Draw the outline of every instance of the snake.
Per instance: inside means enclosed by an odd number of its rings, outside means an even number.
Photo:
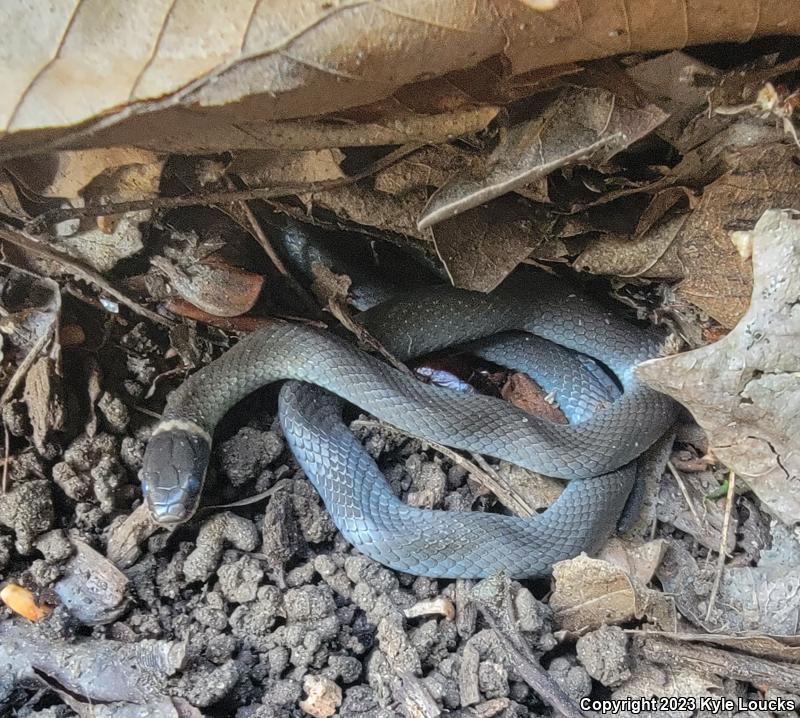
[[[169,528],[189,520],[197,508],[211,454],[213,432],[220,419],[240,400],[265,385],[288,379],[279,393],[278,416],[289,447],[318,492],[338,529],[357,550],[393,569],[434,578],[483,578],[502,570],[516,579],[548,576],[555,562],[597,550],[614,530],[636,479],[636,459],[675,422],[677,404],[636,379],[635,366],[663,352],[664,337],[657,329],[639,327],[599,303],[562,278],[542,272],[515,272],[488,294],[444,285],[414,289],[359,314],[359,322],[386,350],[401,361],[508,332],[505,348],[502,342],[483,346],[489,358],[501,359],[508,354],[526,354],[531,367],[540,362],[551,376],[564,372],[595,388],[595,396],[586,400],[585,389],[558,399],[580,420],[562,425],[527,413],[495,397],[456,391],[417,380],[334,333],[303,324],[275,321],[245,337],[218,358],[190,376],[168,396],[166,407],[148,442],[140,475],[145,502],[155,521]],[[544,513],[523,517],[491,512],[431,510],[408,506],[393,493],[376,463],[349,430],[341,415],[346,401],[406,433],[456,449],[478,453],[569,482],[559,497]],[[587,363],[611,372],[621,388],[614,399],[586,367]]]

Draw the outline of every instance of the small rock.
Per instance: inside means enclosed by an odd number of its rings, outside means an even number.
[[[303,587],[287,590],[284,599],[287,620],[293,622],[315,621],[333,615],[336,608],[331,589],[326,585],[309,585]]]
[[[581,666],[573,666],[566,657],[557,657],[551,663],[547,671],[553,678],[570,697],[577,701],[590,694],[592,687],[592,682],[590,677],[586,670]]]
[[[316,718],[329,718],[334,715],[337,709],[342,704],[342,692],[340,687],[330,679],[317,675],[307,675],[302,685],[308,696],[298,704],[304,712]]]
[[[225,545],[229,544],[241,551],[254,551],[258,541],[258,533],[252,522],[230,512],[222,512],[205,521],[199,531],[195,549],[187,556],[183,567],[184,575],[188,581],[206,581],[218,567]]]
[[[502,664],[492,661],[487,660],[480,662],[478,672],[480,689],[486,698],[506,697],[509,691],[508,678],[508,674],[505,668]]]
[[[35,543],[36,548],[43,554],[45,560],[51,563],[55,563],[69,558],[73,551],[73,547],[69,540],[61,529],[55,529],[42,534],[38,537]]]
[[[221,468],[233,486],[241,486],[246,482],[254,479],[280,456],[284,449],[284,442],[276,433],[269,431],[261,431],[248,427],[243,427],[232,437],[220,445],[219,452]]]
[[[68,498],[79,502],[86,501],[93,496],[91,478],[84,474],[79,474],[66,462],[61,462],[54,465],[52,471],[53,478],[55,482]]]
[[[55,519],[51,483],[45,480],[35,480],[17,484],[5,495],[0,496],[0,523],[16,532],[16,545],[19,552],[25,556],[33,550],[33,543],[37,536],[51,528]]]
[[[628,652],[628,637],[619,626],[603,626],[598,629],[584,635],[579,638],[576,645],[577,657],[590,676],[606,686],[615,687],[620,685],[631,677],[631,666],[632,662]]]
[[[130,418],[129,412],[127,406],[118,398],[108,392],[104,392],[98,401],[97,405],[103,416],[107,426],[110,431],[116,434],[122,434],[126,431]]]
[[[244,555],[233,562],[222,565],[217,572],[219,580],[220,589],[225,598],[233,603],[246,603],[255,599],[259,584],[264,576],[264,572],[258,560],[250,556]]]

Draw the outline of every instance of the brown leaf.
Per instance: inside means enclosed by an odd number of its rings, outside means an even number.
[[[677,607],[682,615],[696,625],[708,631],[724,631],[730,633],[756,632],[787,636],[796,640],[797,625],[800,618],[800,595],[797,590],[800,580],[800,571],[797,567],[773,565],[755,566],[726,566],[722,573],[717,596],[711,615],[707,617],[707,607],[715,568],[697,561],[683,545],[672,540],[665,558],[656,573],[665,590],[674,596]]]
[[[512,127],[489,158],[484,172],[477,176],[455,178],[432,196],[418,221],[419,228],[425,228],[530,183],[560,167],[591,159],[607,159],[647,134],[666,118],[666,114],[654,105],[628,106],[617,96],[605,90],[594,88],[570,88],[562,91],[536,118]]]
[[[64,426],[66,418],[63,390],[60,373],[60,351],[55,350],[54,356],[42,356],[35,362],[26,375],[23,396],[27,408],[32,430],[34,444],[39,453],[47,456],[51,453],[47,446],[47,442],[52,432],[61,430]]]
[[[516,198],[504,197],[470,212],[453,217],[435,225],[432,230],[436,249],[455,286],[477,291],[489,292],[493,289],[530,254],[532,250],[552,237],[553,217],[548,211],[539,211]]]
[[[31,193],[46,197],[56,197],[74,200],[85,195],[88,186],[93,182],[103,185],[102,190],[97,188],[90,200],[103,193],[108,201],[123,201],[140,197],[147,192],[156,192],[163,162],[151,151],[129,147],[111,147],[94,150],[63,151],[45,155],[40,155],[8,163],[7,168]]]
[[[667,549],[667,543],[662,539],[655,539],[643,544],[634,545],[629,539],[611,536],[596,557],[619,567],[644,585],[650,582]]]
[[[253,307],[259,296],[264,283],[263,277],[212,258],[200,261],[190,260],[184,263],[174,263],[163,257],[153,257],[150,262],[167,276],[174,290],[183,298],[200,309],[215,316],[224,317],[234,317],[246,313]]]
[[[429,239],[428,235],[418,230],[416,226],[416,219],[427,200],[428,192],[423,188],[405,192],[401,195],[392,195],[358,186],[348,185],[337,189],[318,192],[308,195],[309,203],[326,208],[341,218],[357,223],[421,239]]]
[[[724,501],[719,503],[704,498],[719,486],[711,472],[701,472],[686,478],[683,483],[686,495],[673,477],[661,481],[658,494],[657,515],[659,521],[673,525],[678,529],[696,538],[700,544],[714,551],[718,551],[721,543],[721,532],[725,511]],[[733,507],[725,543],[727,553],[732,553],[736,545],[736,531],[739,517]],[[690,503],[687,507],[687,498]]]
[[[638,368],[639,376],[654,388],[672,396],[685,405],[708,434],[711,450],[718,458],[744,479],[772,513],[790,526],[800,517],[800,385],[797,380],[800,364],[795,348],[800,340],[800,321],[796,309],[800,296],[800,222],[789,212],[771,210],[764,213],[752,233],[754,282],[751,306],[733,330],[717,343],[682,354],[646,362]]]
[[[229,168],[229,172],[240,177],[247,186],[254,187],[277,186],[317,182],[344,178],[340,165],[344,155],[340,150],[325,149],[316,151],[249,151],[237,152]]]
[[[555,564],[553,569],[554,587],[550,602],[556,622],[561,628],[578,634],[605,624],[622,623],[647,616],[650,620],[669,630],[674,629],[676,622],[675,608],[671,598],[657,591],[648,588],[621,568],[601,560],[590,558],[583,554],[575,558]]]
[[[501,394],[503,399],[526,412],[549,420],[554,423],[564,424],[568,422],[562,411],[554,404],[548,401],[545,393],[538,384],[524,373],[514,373],[509,378],[508,382],[502,387]]]
[[[733,327],[746,311],[752,285],[751,270],[748,262],[739,255],[730,239],[730,231],[751,229],[763,212],[772,207],[800,207],[800,169],[794,160],[796,148],[781,143],[746,149],[742,152],[736,169],[708,186],[697,208],[688,219],[681,232],[679,253],[686,272],[686,279],[678,286],[678,295],[696,305],[726,327]]]
[[[622,277],[643,277],[653,279],[678,279],[684,277],[684,269],[678,253],[677,238],[689,215],[677,215],[637,237],[622,237],[611,235],[603,235],[592,241],[588,245],[573,263],[574,268],[578,271]]]
[[[695,0],[686,13],[658,0],[624,3],[561,2],[548,12],[520,2],[481,0],[467,4],[451,0],[434,3],[412,0],[402,5],[357,2],[319,3],[308,0],[278,0],[253,6],[185,0],[157,8],[111,0],[97,13],[92,5],[56,5],[44,13],[37,5],[6,3],[0,9],[0,25],[10,29],[0,50],[5,73],[0,98],[0,140],[6,153],[41,153],[46,144],[73,141],[128,145],[182,131],[189,137],[211,117],[231,128],[243,121],[314,117],[379,100],[414,82],[477,66],[489,58],[499,58],[513,77],[539,68],[612,55],[725,40],[735,41],[773,34],[800,33],[800,7],[760,3],[720,5],[716,0]]]
[[[146,211],[127,214],[109,226],[99,224],[93,228],[57,238],[53,245],[64,253],[81,260],[101,273],[109,272],[122,260],[138,254],[143,248],[141,224],[149,220],[151,212]]]
[[[655,131],[659,136],[673,143],[679,138],[688,121],[705,107],[708,100],[708,86],[719,74],[718,70],[687,54],[677,50],[641,62],[628,69],[627,73],[639,86],[652,102],[656,103],[671,116]]]
[[[323,122],[299,121],[269,121],[256,117],[232,123],[228,117],[207,116],[177,111],[178,117],[174,121],[155,127],[150,126],[149,118],[143,119],[144,128],[129,125],[99,133],[92,141],[110,143],[121,142],[133,132],[137,135],[136,145],[156,150],[187,154],[217,152],[232,150],[259,151],[270,149],[287,151],[318,150],[340,147],[357,147],[429,142],[433,143],[446,142],[454,138],[483,130],[498,114],[499,108],[492,106],[479,106],[441,113],[423,115],[397,111],[391,108],[375,122],[352,122],[339,117],[332,117]]]

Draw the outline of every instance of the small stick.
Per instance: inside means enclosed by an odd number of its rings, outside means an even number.
[[[699,526],[702,523],[697,513],[694,505],[689,495],[683,479],[673,464],[671,460],[668,460],[667,466],[674,477],[681,491],[693,517]]]
[[[8,475],[10,459],[9,455],[10,449],[10,436],[7,425],[3,421],[4,435],[4,455],[2,481],[2,493],[4,496],[7,492],[8,486]]]
[[[330,190],[351,184],[382,170],[422,147],[421,143],[403,145],[353,175],[338,179],[278,187],[266,187],[235,191],[223,191],[195,194],[187,196],[153,198],[114,203],[89,204],[84,207],[54,210],[42,213],[26,224],[26,230],[34,235],[42,232],[47,225],[55,224],[69,219],[120,214],[152,209],[169,209],[188,206],[221,204],[251,200],[275,198],[296,194]]]
[[[532,516],[536,513],[535,509],[520,495],[511,487],[506,485],[498,476],[492,474],[496,473],[489,466],[489,471],[485,471],[477,464],[446,446],[421,438],[423,444],[438,452],[466,470],[472,478],[494,495],[505,506],[518,515],[523,517]],[[386,429],[387,425],[379,421],[358,419],[351,422],[351,426],[362,428],[375,429],[379,428]],[[393,426],[388,426],[390,430],[402,436],[411,436]]]
[[[282,260],[273,247],[269,239],[249,205],[247,201],[240,201],[236,203],[241,210],[249,225],[251,232],[269,258],[276,270],[284,277],[291,288],[313,313],[318,313],[319,309],[315,301],[288,270]],[[227,181],[233,192],[234,185],[228,176]]]
[[[500,644],[509,662],[533,691],[540,697],[543,702],[551,706],[557,714],[566,718],[586,718],[574,702],[543,668],[536,660],[529,648],[521,640],[517,640],[487,608],[479,602],[480,611],[497,636]]]
[[[721,579],[726,557],[726,548],[728,531],[733,502],[735,495],[735,473],[731,470],[729,474],[727,495],[721,531],[720,545],[715,576],[710,595],[705,620],[709,620],[715,604]]]
[[[58,263],[75,276],[96,286],[102,291],[112,297],[135,313],[163,326],[170,327],[174,326],[174,322],[146,308],[110,284],[100,273],[69,256],[49,247],[38,238],[25,231],[16,229],[5,223],[0,222],[0,239],[8,242],[33,255]]]

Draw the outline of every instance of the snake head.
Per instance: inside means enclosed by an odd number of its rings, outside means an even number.
[[[197,508],[210,456],[211,438],[207,432],[194,422],[183,420],[165,420],[159,424],[147,444],[140,476],[143,495],[154,521],[164,526],[174,526],[189,520]]]

